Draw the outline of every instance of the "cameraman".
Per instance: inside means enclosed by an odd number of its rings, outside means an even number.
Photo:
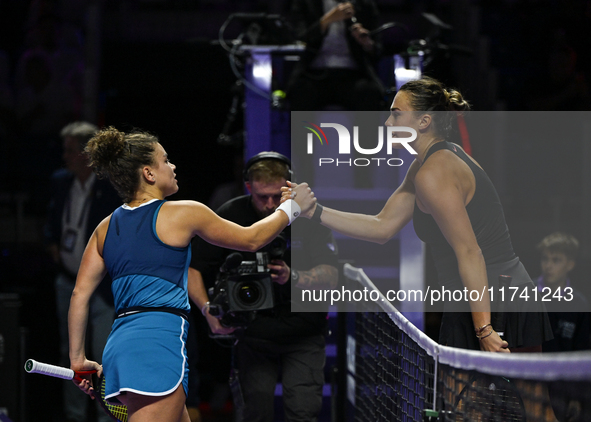
[[[245,329],[236,331],[237,342],[234,347],[234,371],[238,373],[244,404],[242,409],[236,409],[245,421],[273,422],[274,399],[276,382],[281,378],[286,421],[315,421],[322,407],[322,390],[324,382],[325,338],[327,331],[327,312],[292,313],[290,303],[292,292],[301,289],[328,289],[336,287],[338,280],[336,247],[330,230],[307,219],[300,219],[295,222],[297,239],[291,236],[291,227],[287,227],[282,234],[287,240],[288,248],[282,259],[272,260],[269,266],[274,288],[275,308],[266,310],[259,310]],[[291,177],[291,164],[288,158],[275,152],[262,152],[251,158],[246,164],[244,174],[245,184],[250,194],[230,200],[219,208],[218,215],[241,225],[249,225],[274,212],[280,203],[281,189]],[[234,251],[214,246],[196,239],[193,244],[193,254],[192,267],[197,270],[188,272],[196,284],[212,286],[218,271],[227,256]],[[201,308],[214,333],[229,329],[220,326],[218,321],[209,314],[208,304],[195,303]],[[292,255],[298,257],[297,263],[306,262],[305,267],[295,269],[290,267]],[[244,254],[244,260],[254,260],[254,254]]]

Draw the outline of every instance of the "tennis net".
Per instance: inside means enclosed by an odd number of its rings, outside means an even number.
[[[561,421],[591,421],[591,352],[498,354],[459,349],[440,345],[410,323],[387,299],[356,304],[365,308],[349,314],[347,342],[347,420],[375,422],[384,421],[555,421],[554,415]],[[362,270],[346,264],[344,270],[347,278],[371,290],[378,290]]]

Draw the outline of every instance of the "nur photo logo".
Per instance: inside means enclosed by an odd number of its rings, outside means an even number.
[[[338,155],[336,156],[318,158],[318,166],[331,165],[359,166],[364,167],[374,164],[378,166],[382,164],[397,167],[403,165],[403,160],[397,157],[391,157],[394,150],[403,148],[413,155],[418,155],[410,144],[417,138],[417,131],[411,127],[401,126],[378,126],[375,147],[365,148],[360,145],[359,126],[353,126],[353,137],[345,125],[334,123],[320,123],[320,125],[305,121],[305,128],[309,130],[306,140],[306,153],[310,155],[314,154],[314,143],[315,136],[319,141],[321,149],[328,145],[328,133],[332,136],[335,130],[338,137]],[[349,158],[353,147],[357,153],[369,157]],[[335,129],[326,131],[322,128]],[[386,157],[378,155],[384,155],[384,148]]]

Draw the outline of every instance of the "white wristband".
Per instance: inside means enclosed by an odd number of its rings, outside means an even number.
[[[288,216],[289,220],[289,225],[291,225],[294,220],[300,215],[301,209],[297,202],[291,199],[289,199],[283,203],[276,209],[282,211]]]

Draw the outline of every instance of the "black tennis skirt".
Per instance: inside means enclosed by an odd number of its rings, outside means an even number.
[[[487,272],[489,287],[498,288],[498,275],[508,275],[512,277],[511,287],[518,286],[517,293],[513,300],[509,300],[511,291],[505,291],[505,305],[506,323],[504,339],[509,343],[509,349],[516,348],[537,346],[553,338],[552,330],[544,304],[539,300],[534,300],[532,290],[535,286],[524,267],[517,257],[512,260],[504,263],[487,266]],[[471,314],[469,311],[461,312],[453,312],[458,308],[454,306],[451,311],[444,310],[441,324],[439,340],[440,344],[455,347],[467,349],[480,350],[479,340],[476,336]],[[530,293],[530,298],[526,299],[519,294],[524,290]]]

